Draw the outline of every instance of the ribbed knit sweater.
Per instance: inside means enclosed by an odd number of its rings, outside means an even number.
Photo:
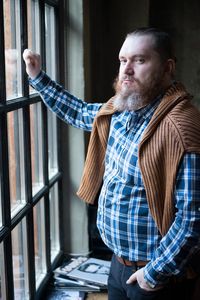
[[[145,131],[139,146],[138,154],[139,164],[146,192],[148,204],[153,217],[161,234],[165,235],[174,219],[175,209],[173,199],[173,194],[176,181],[177,170],[184,153],[191,152],[200,153],[200,113],[191,103],[191,97],[187,92],[182,84],[176,83],[171,86],[166,92],[161,101]],[[89,144],[85,165],[81,182],[77,195],[82,199],[88,203],[93,204],[101,187],[105,168],[104,162],[111,117],[115,110],[113,104],[114,98],[111,98],[107,103],[103,105],[96,117],[94,122]]]

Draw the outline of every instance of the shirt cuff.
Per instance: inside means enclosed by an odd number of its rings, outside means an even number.
[[[36,78],[32,79],[29,76],[29,83],[36,91],[41,92],[48,86],[50,81],[52,80],[50,78],[42,69],[39,74],[38,74]]]
[[[168,283],[169,279],[169,278],[154,269],[151,262],[150,262],[145,266],[144,271],[144,278],[147,283],[150,287],[155,288],[155,287],[164,285]]]

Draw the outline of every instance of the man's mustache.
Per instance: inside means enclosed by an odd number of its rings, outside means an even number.
[[[124,81],[128,80],[134,82],[134,81],[139,84],[142,82],[136,78],[132,75],[125,75],[120,79],[120,83],[122,83]]]
[[[124,75],[121,80],[122,81],[128,80],[133,81],[135,80],[133,76]]]

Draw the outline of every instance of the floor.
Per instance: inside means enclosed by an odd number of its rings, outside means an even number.
[[[107,294],[105,293],[100,294],[102,293],[90,293],[92,294],[88,294],[86,300],[107,300],[108,298]]]

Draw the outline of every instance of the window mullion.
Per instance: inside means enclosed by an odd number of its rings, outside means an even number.
[[[11,224],[10,209],[10,198],[9,177],[9,173],[8,152],[8,147],[7,126],[7,117],[6,113],[1,113],[0,116],[0,130],[1,134],[0,145],[0,159],[1,177],[2,189],[1,187],[2,205],[2,215],[3,225],[7,226],[8,228]]]
[[[5,274],[5,283],[6,295],[6,299],[14,299],[14,288],[13,275],[13,271],[12,252],[12,248],[11,233],[10,233],[3,243],[4,258]]]
[[[27,0],[21,0],[20,12],[21,14],[21,20],[20,24],[21,28],[21,55],[23,54],[24,48],[25,50],[28,46],[28,39],[27,20]],[[22,63],[21,69],[22,73],[22,92],[23,96],[28,97],[29,93],[29,86],[27,78],[27,76],[25,68],[25,64],[22,59],[21,63]]]
[[[45,41],[45,5],[44,0],[40,1],[40,25],[41,23],[40,30],[40,41],[41,53],[42,67],[45,71],[46,67],[46,57],[45,52],[46,54],[45,49],[46,48]]]
[[[23,107],[23,118],[24,150],[24,159],[25,167],[24,171],[25,177],[25,196],[26,202],[30,204],[31,206],[33,205],[32,196],[32,187],[31,164],[31,149],[30,126],[30,111],[29,107],[25,107],[24,109]],[[31,209],[32,210],[28,213],[26,218],[27,230],[26,235],[27,233],[27,246],[28,250],[27,254],[28,262],[28,279],[29,285],[30,299],[34,299],[35,291],[36,288],[35,283],[35,271],[34,248],[34,240],[33,217],[33,210]]]
[[[48,132],[47,111],[46,107],[42,104],[42,112],[43,130],[42,134],[43,134],[43,168],[44,184],[49,186],[48,169]],[[49,199],[49,195],[45,197],[45,203],[44,201],[45,209],[45,230],[46,242],[45,240],[46,246],[46,258],[47,270],[51,269],[50,268],[51,260],[50,254],[51,256],[50,247],[50,216]],[[46,55],[45,26],[45,5],[43,1],[43,4],[41,8],[40,21],[41,19],[41,53],[43,64],[43,69],[46,69]]]
[[[35,279],[35,262],[34,243],[34,237],[33,218],[33,211],[31,210],[32,211],[28,214],[26,219],[27,223],[27,236],[28,254],[27,252],[28,258],[28,271],[29,269],[28,277],[29,285],[30,299],[34,299],[35,297],[36,286]]]
[[[4,41],[4,16],[3,5],[3,1],[0,1],[0,64],[1,68],[0,77],[0,104],[6,103],[6,91],[5,72],[5,58]]]
[[[32,204],[32,185],[31,166],[31,147],[30,128],[30,111],[29,107],[25,107],[24,109],[23,107],[23,121],[24,147],[24,158],[25,168],[24,172],[25,176],[25,196],[26,202]]]

